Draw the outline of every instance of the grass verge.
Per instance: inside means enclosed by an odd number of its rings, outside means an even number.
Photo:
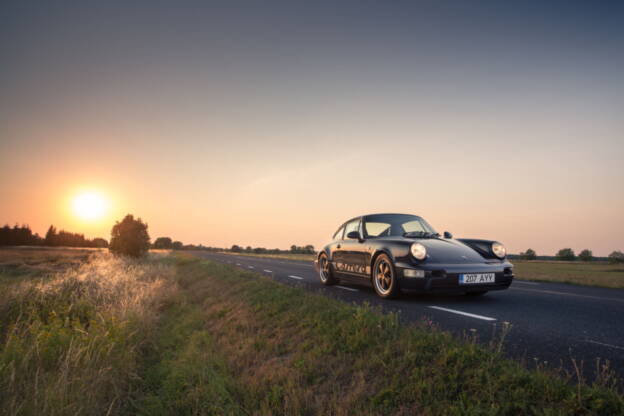
[[[612,379],[608,376],[592,385],[575,385],[546,371],[528,371],[515,362],[502,358],[499,346],[485,348],[474,342],[458,340],[447,334],[425,326],[409,328],[398,324],[398,316],[381,314],[367,307],[350,306],[336,300],[279,284],[257,274],[210,262],[186,258],[177,260],[178,281],[187,304],[196,305],[193,314],[199,313],[203,322],[192,333],[206,334],[211,349],[215,351],[221,376],[216,379],[236,405],[223,408],[226,414],[308,414],[359,415],[396,414],[620,414],[624,412],[624,401]],[[199,403],[205,403],[212,395],[208,394]],[[184,394],[178,400],[189,403]]]

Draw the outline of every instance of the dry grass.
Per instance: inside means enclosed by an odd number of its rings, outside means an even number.
[[[517,278],[528,280],[551,282],[559,282],[590,286],[596,286],[612,288],[624,288],[624,264],[610,264],[606,262],[586,262],[542,261],[512,260],[514,267],[514,272]]]
[[[34,247],[4,247],[0,249],[0,283],[13,283],[17,279],[49,276],[65,270],[69,268],[76,267],[87,261],[90,256],[104,251],[100,249],[78,248],[56,248]]]
[[[70,268],[50,278],[21,281],[0,294],[0,413],[8,415],[21,414],[97,414],[118,413],[126,404],[140,364],[140,349],[154,327],[159,307],[172,293],[172,268],[158,263],[115,258],[107,253],[97,253],[87,262],[76,268]],[[72,261],[75,257],[62,255]]]

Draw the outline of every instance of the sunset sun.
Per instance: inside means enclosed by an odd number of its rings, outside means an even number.
[[[81,219],[91,221],[101,219],[105,214],[108,207],[108,203],[105,197],[101,194],[97,192],[83,192],[74,197],[72,204],[74,214]]]

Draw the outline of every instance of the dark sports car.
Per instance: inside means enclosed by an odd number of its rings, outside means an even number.
[[[388,298],[397,296],[402,289],[430,292],[464,293],[468,295],[481,295],[491,290],[507,289],[513,281],[513,265],[506,260],[506,249],[500,242],[477,239],[455,239],[446,231],[442,237],[422,217],[405,214],[374,214],[354,218],[342,224],[333,236],[333,241],[325,246],[318,254],[315,267],[323,284],[330,285],[338,283],[340,279],[370,280],[379,297]]]

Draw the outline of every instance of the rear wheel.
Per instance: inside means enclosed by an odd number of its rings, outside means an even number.
[[[476,297],[485,295],[488,291],[473,291],[471,292],[466,292],[465,295],[473,297]]]
[[[383,298],[393,298],[398,296],[400,292],[394,266],[389,257],[385,254],[381,254],[376,258],[372,272],[373,287],[379,296]]]
[[[334,277],[328,260],[326,254],[322,253],[319,257],[318,261],[319,265],[319,277],[322,284],[327,286],[337,284],[338,280]]]

